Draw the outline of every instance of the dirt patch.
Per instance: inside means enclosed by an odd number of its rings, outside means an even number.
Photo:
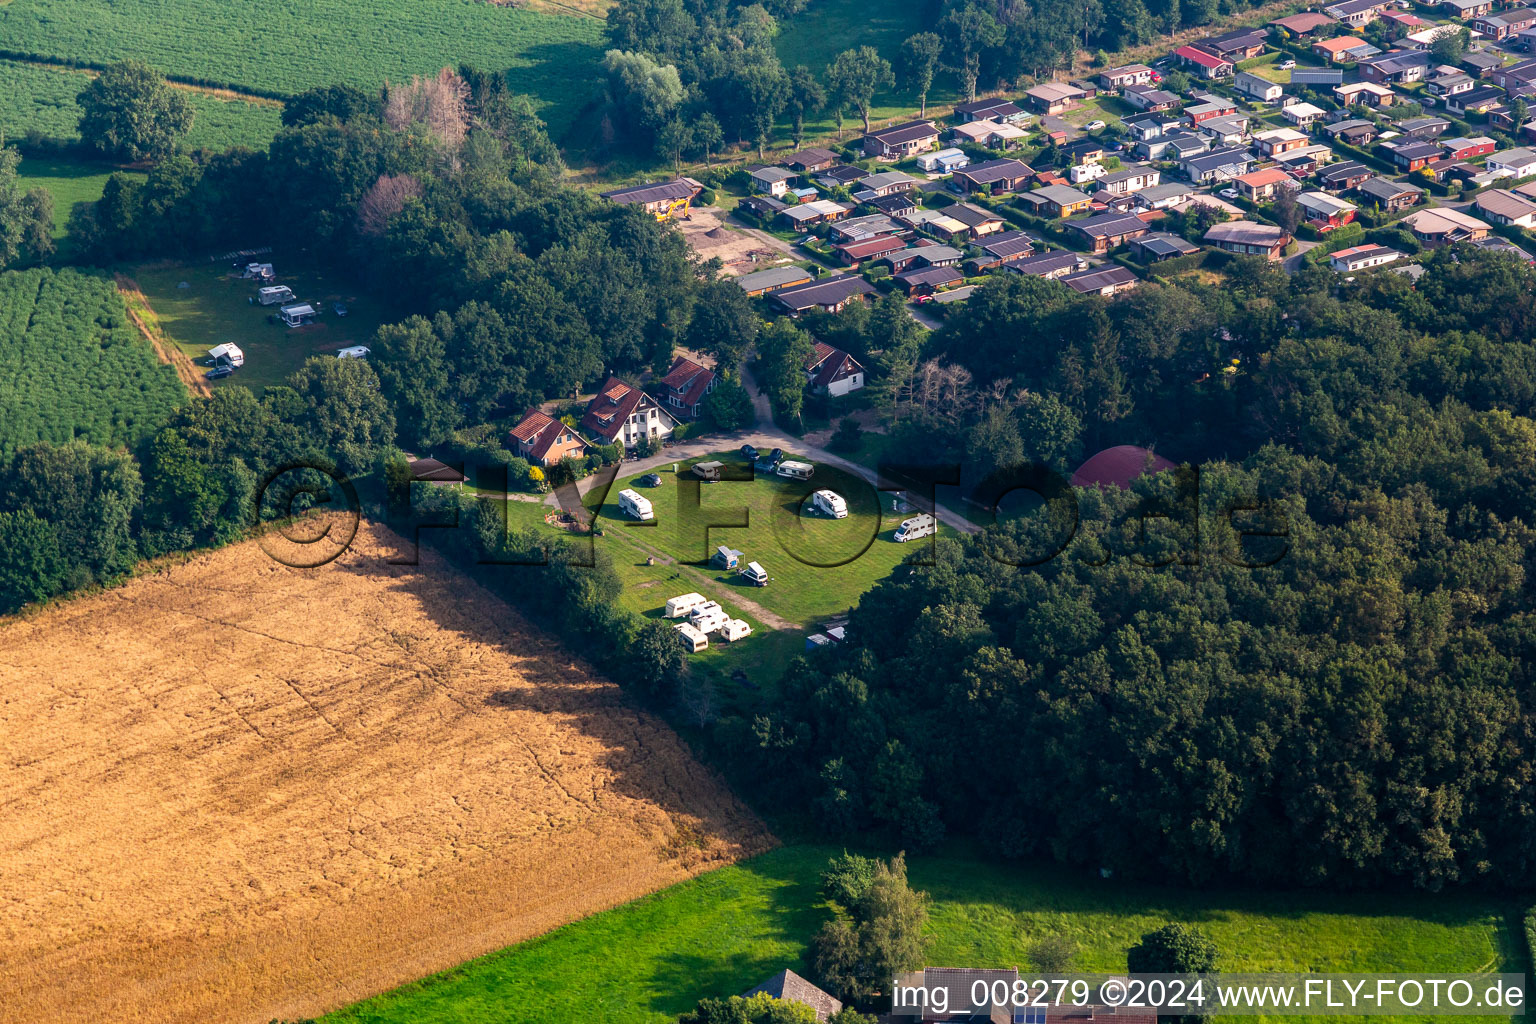
[[[727,225],[724,221],[722,211],[712,206],[692,209],[689,219],[675,222],[687,242],[701,257],[721,260],[722,273],[727,276],[738,276],[790,263],[791,259],[782,249],[771,246],[761,238]]]
[[[253,1022],[309,1016],[452,965],[773,845],[772,837],[662,722],[632,707],[622,693],[503,604],[423,550],[419,567],[390,565],[405,552],[397,537],[364,522],[350,551],[324,568],[302,571],[278,565],[251,542],[144,574],[120,588],[0,624],[0,880],[0,1018],[52,1022]]]
[[[204,373],[198,369],[189,356],[166,338],[151,306],[135,280],[124,275],[116,274],[114,280],[123,298],[128,315],[140,332],[151,344],[161,362],[173,366],[182,382],[193,394],[208,397],[211,393],[211,387]]]

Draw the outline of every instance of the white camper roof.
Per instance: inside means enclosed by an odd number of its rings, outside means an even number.
[[[216,359],[226,356],[232,359],[239,359],[243,358],[243,353],[239,347],[232,343],[223,343],[207,351],[209,356]]]

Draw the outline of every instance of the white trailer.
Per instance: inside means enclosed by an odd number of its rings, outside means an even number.
[[[216,365],[223,363],[236,367],[241,367],[244,363],[243,351],[236,345],[232,343],[225,343],[208,350],[208,355]]]
[[[291,288],[287,286],[269,286],[258,289],[257,295],[259,304],[263,306],[277,305],[291,302],[295,297]]]
[[[937,530],[937,524],[934,516],[927,514],[921,514],[903,521],[893,535],[895,541],[901,543],[920,538],[934,535]]]
[[[708,648],[709,644],[707,635],[690,623],[680,623],[675,627],[684,646],[690,653],[697,653]]]
[[[691,618],[690,624],[702,632],[707,633],[715,632],[730,620],[730,616],[716,604],[713,609],[703,614],[697,614]]]
[[[618,503],[621,510],[626,514],[640,521],[649,521],[655,518],[652,504],[648,499],[632,489],[623,489],[618,496]]]
[[[739,619],[729,619],[717,629],[718,636],[727,642],[734,642],[751,634],[753,629],[744,621]]]
[[[813,506],[818,512],[836,519],[846,518],[848,514],[847,504],[844,498],[832,490],[826,489],[820,489],[813,493]]]
[[[664,612],[665,618],[678,618],[686,616],[695,608],[706,603],[706,599],[700,593],[690,593],[670,598],[666,603]]]
[[[697,622],[700,618],[722,612],[723,608],[717,601],[707,600],[692,608],[688,613],[688,618],[692,621]]]
[[[279,315],[283,323],[290,327],[298,327],[311,323],[319,317],[319,312],[312,304],[301,303],[279,307]]]
[[[371,350],[365,346],[358,345],[341,349],[337,353],[337,358],[342,359],[365,359],[371,354]]]
[[[794,479],[807,480],[811,478],[814,472],[814,468],[811,464],[794,461],[784,461],[777,467],[777,473],[782,476]]]
[[[757,561],[751,561],[738,571],[741,576],[756,586],[766,586],[770,580],[766,571]]]

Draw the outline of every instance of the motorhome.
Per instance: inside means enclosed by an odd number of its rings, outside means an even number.
[[[937,530],[937,524],[934,516],[927,514],[921,514],[903,521],[893,535],[894,540],[901,543],[920,538],[934,535]]]
[[[319,314],[313,305],[306,303],[285,306],[279,307],[279,315],[283,323],[290,327],[297,327],[311,323],[318,318]]]
[[[214,365],[227,365],[233,367],[241,367],[244,363],[243,351],[233,343],[225,343],[208,350],[208,354]]]
[[[757,561],[749,561],[746,566],[739,570],[740,575],[754,585],[760,587],[768,585],[769,577],[764,568]]]
[[[263,306],[277,305],[291,302],[295,297],[291,288],[287,286],[269,286],[258,289],[257,296],[259,304]]]
[[[835,492],[828,489],[821,489],[813,493],[813,507],[822,514],[837,519],[848,517],[848,511],[845,499]]]
[[[690,593],[670,598],[666,603],[664,611],[665,618],[676,618],[687,616],[694,608],[706,603],[707,599],[698,593]]]
[[[707,635],[690,623],[680,623],[675,627],[686,650],[693,654],[708,649],[709,643]]]
[[[371,350],[365,346],[358,345],[341,349],[337,353],[337,358],[342,359],[365,359],[371,354]]]
[[[706,481],[720,481],[724,463],[719,461],[707,461],[696,464],[692,468],[693,474]]]
[[[814,468],[811,464],[794,461],[784,461],[777,466],[777,473],[782,476],[794,479],[807,480],[811,478],[814,472]]]
[[[640,521],[652,521],[655,517],[651,501],[632,489],[623,489],[618,496],[618,503],[621,510],[626,514]]]
[[[727,642],[734,642],[751,634],[753,629],[744,621],[739,619],[728,619],[717,631],[717,635]]]

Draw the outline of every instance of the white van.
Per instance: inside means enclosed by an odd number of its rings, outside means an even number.
[[[358,345],[341,349],[337,353],[337,358],[342,359],[365,359],[371,354],[371,350],[365,346]]]
[[[900,543],[920,538],[934,535],[937,530],[937,524],[934,516],[927,514],[921,514],[903,521],[893,535],[893,540]]]
[[[276,305],[291,302],[295,297],[291,288],[287,286],[269,286],[260,288],[257,293],[259,304],[263,306]]]
[[[675,627],[686,650],[692,653],[697,653],[708,648],[709,642],[706,634],[691,624],[687,623],[680,623]]]
[[[665,618],[677,618],[686,616],[696,607],[706,603],[706,599],[699,593],[690,593],[670,598],[666,603],[664,612]]]
[[[649,521],[655,518],[652,504],[648,499],[632,489],[624,489],[619,492],[618,503],[621,510],[626,514],[638,520]]]
[[[729,619],[717,629],[718,636],[727,642],[734,642],[751,634],[753,629],[744,621],[739,619]]]
[[[813,507],[821,513],[836,519],[842,519],[848,517],[848,511],[845,499],[834,491],[827,489],[821,489],[813,493]]]
[[[756,586],[766,586],[769,581],[768,575],[761,565],[755,561],[752,561],[738,571],[740,575]]]
[[[782,476],[802,480],[807,480],[811,478],[814,472],[814,468],[811,464],[793,461],[784,461],[777,467],[777,473]]]

